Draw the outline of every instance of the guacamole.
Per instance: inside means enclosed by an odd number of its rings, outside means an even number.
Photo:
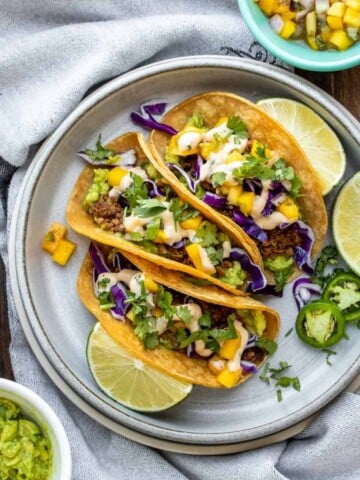
[[[50,475],[52,459],[52,452],[50,443],[47,437],[43,434],[38,425],[28,419],[21,413],[20,409],[16,404],[9,400],[4,398],[0,398],[0,478],[3,480],[14,480],[18,479],[29,480],[47,480]]]

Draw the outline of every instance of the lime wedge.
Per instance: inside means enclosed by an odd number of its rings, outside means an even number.
[[[112,399],[133,410],[145,412],[155,412],[167,409],[177,404],[186,398],[192,390],[192,385],[178,380],[146,365],[141,361],[131,356],[116,343],[104,330],[100,323],[96,323],[89,335],[86,352],[89,367],[95,381],[101,390]]]
[[[270,116],[278,121],[293,135],[305,152],[314,169],[318,176],[321,186],[322,194],[325,195],[331,191],[334,186],[338,184],[343,176],[346,165],[346,159],[342,144],[334,132],[324,120],[310,108],[296,101],[283,98],[269,98],[258,101],[257,105],[267,112]]]
[[[336,198],[332,215],[332,224],[334,239],[339,252],[347,264],[356,274],[360,275],[360,185],[360,172],[358,172],[348,180],[341,189]]]

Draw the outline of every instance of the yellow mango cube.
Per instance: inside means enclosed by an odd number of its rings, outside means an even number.
[[[341,17],[336,16],[332,16],[328,15],[327,18],[327,23],[332,30],[342,29],[343,27],[343,21]]]
[[[215,267],[212,265],[204,265],[202,259],[201,253],[202,251],[202,247],[198,244],[194,243],[187,246],[185,248],[189,257],[197,270],[198,269],[199,270],[210,275],[214,274],[216,271]]]
[[[345,0],[345,5],[355,10],[360,11],[360,0]]]
[[[133,306],[126,314],[126,317],[132,322],[134,322],[135,319],[134,308]]]
[[[296,12],[294,11],[289,10],[282,13],[281,12],[281,16],[284,21],[287,20],[293,20],[296,16]]]
[[[242,186],[239,185],[237,186],[228,187],[228,191],[227,198],[228,202],[233,205],[238,205],[239,198],[243,192],[243,190]]]
[[[243,156],[240,152],[239,150],[233,150],[229,155],[225,163],[227,164],[235,162],[244,161],[244,157]]]
[[[257,140],[253,140],[253,141],[250,154],[255,157],[258,157],[258,149],[264,149],[265,147],[265,145]]]
[[[277,210],[284,215],[287,219],[291,220],[295,220],[299,218],[299,211],[298,207],[291,198],[287,198],[287,199],[278,205]]]
[[[260,0],[259,5],[261,9],[265,14],[265,15],[270,16],[273,12],[273,8],[276,3],[276,0]]]
[[[280,33],[280,36],[284,39],[288,39],[295,33],[296,29],[296,24],[294,21],[290,20],[286,20],[284,23],[284,25]]]
[[[344,15],[343,20],[346,25],[351,27],[355,27],[359,28],[360,26],[360,15],[359,10],[356,10],[350,7],[347,7]]]
[[[154,241],[157,243],[166,243],[169,239],[164,230],[160,229]]]
[[[180,223],[180,225],[183,229],[188,230],[197,230],[199,227],[203,219],[204,218],[200,215],[197,216],[192,218],[190,218]]]
[[[346,6],[342,1],[335,1],[327,11],[327,16],[343,17],[345,12]]]
[[[243,214],[247,216],[251,213],[253,206],[255,198],[255,193],[251,191],[249,192],[243,192],[238,198],[238,204],[240,209]]]
[[[44,235],[42,243],[42,248],[49,253],[53,254],[58,244],[59,240],[65,238],[67,231],[66,226],[57,222],[51,223],[51,225],[47,233]]]
[[[335,30],[330,37],[329,40],[330,43],[340,50],[345,50],[351,46],[353,42],[347,35],[343,30]]]
[[[156,293],[159,289],[159,285],[151,278],[149,276],[145,275],[144,280],[144,285],[146,289],[147,290],[152,293]]]
[[[328,43],[330,37],[332,33],[332,32],[329,26],[327,25],[325,26],[324,26],[320,34],[320,35],[322,39],[325,43]]]
[[[221,348],[219,353],[220,357],[225,359],[230,360],[234,358],[235,354],[239,347],[241,343],[241,337],[239,336],[233,339],[231,339],[225,340]]]
[[[235,386],[239,381],[241,377],[242,370],[240,369],[233,371],[228,370],[228,368],[223,369],[220,373],[216,378],[219,383],[227,388],[231,388]]]
[[[215,128],[225,123],[227,124],[228,120],[228,117],[220,117],[216,124],[215,124],[214,128]]]
[[[128,175],[129,171],[123,168],[119,167],[115,167],[109,171],[108,174],[108,182],[112,187],[116,187],[119,186],[123,178],[127,175]]]
[[[207,364],[208,369],[215,375],[219,375],[218,374],[225,369],[226,364],[225,360],[220,358],[219,356],[215,354],[215,355],[210,358],[207,363]]]
[[[51,257],[53,261],[57,263],[62,266],[65,266],[69,260],[74,251],[76,247],[76,244],[66,239],[61,239],[58,243],[56,248]]]

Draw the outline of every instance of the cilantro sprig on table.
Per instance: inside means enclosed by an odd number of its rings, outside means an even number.
[[[85,154],[89,156],[91,160],[96,161],[101,161],[110,157],[114,157],[115,153],[114,151],[110,149],[106,149],[102,144],[101,139],[101,134],[100,134],[96,143],[96,149],[92,149],[86,148],[85,150]]]
[[[288,362],[280,361],[278,368],[271,368],[269,362],[266,363],[263,371],[259,378],[265,382],[270,385],[271,380],[275,380],[275,386],[282,387],[277,389],[277,397],[279,402],[282,401],[282,392],[281,388],[287,388],[291,386],[297,391],[300,391],[301,387],[299,377],[289,377],[282,374],[292,366]]]

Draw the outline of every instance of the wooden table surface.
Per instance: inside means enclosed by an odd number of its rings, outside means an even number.
[[[329,93],[344,106],[360,121],[360,67],[356,67],[348,70],[332,73],[325,73],[309,72],[297,69],[296,73]],[[7,316],[7,304],[5,292],[0,290],[0,377],[4,377],[9,379],[13,379],[13,374],[9,354],[10,335]],[[0,279],[5,278],[3,265],[1,260],[0,267]]]

